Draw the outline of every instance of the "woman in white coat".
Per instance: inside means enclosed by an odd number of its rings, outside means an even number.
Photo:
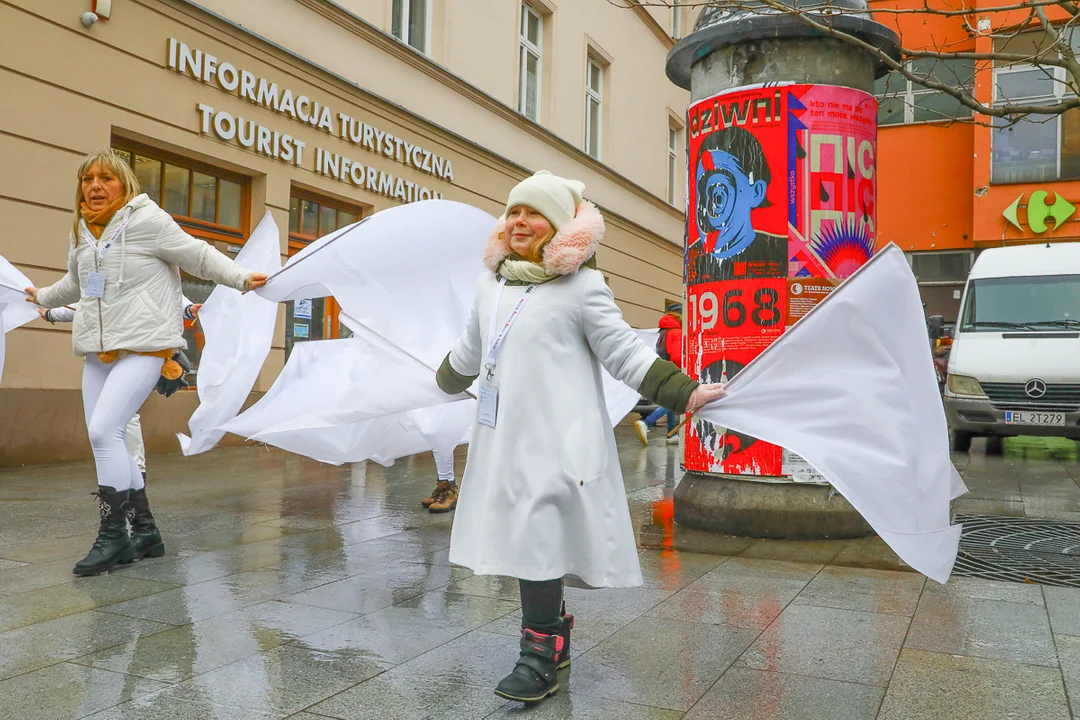
[[[136,559],[158,545],[134,544],[126,529],[126,513],[132,516],[132,525],[160,538],[146,499],[141,472],[125,448],[125,428],[162,376],[175,380],[182,371],[172,358],[175,350],[187,348],[182,335],[180,270],[243,291],[265,285],[266,275],[248,272],[207,243],[188,236],[157,204],[140,192],[139,183],[128,165],[109,149],[86,156],[79,169],[67,274],[49,288],[27,288],[28,300],[48,309],[75,304],[72,333],[74,354],[84,358],[82,386],[85,417],[96,466],[100,520],[98,536],[87,556],[73,567],[76,575],[95,575]]]
[[[523,611],[521,655],[513,671],[497,685],[496,695],[529,703],[542,699],[559,689],[555,670],[569,665],[569,632],[574,622],[562,603],[563,576],[575,576],[591,586],[626,587],[643,584],[614,437],[603,396],[601,367],[657,404],[679,413],[692,411],[724,393],[720,385],[700,385],[639,340],[624,320],[594,258],[604,232],[604,220],[594,205],[582,199],[585,185],[540,171],[515,187],[485,249],[487,271],[481,276],[469,324],[439,369],[437,379],[443,391],[456,395],[480,377],[480,402],[452,531],[450,561],[479,573],[519,578]]]

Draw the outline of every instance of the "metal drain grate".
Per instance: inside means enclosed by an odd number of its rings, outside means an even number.
[[[956,515],[954,521],[964,525],[954,574],[1023,583],[1032,582],[1053,586],[1080,587],[1080,523],[1057,522],[1032,518],[964,515]]]

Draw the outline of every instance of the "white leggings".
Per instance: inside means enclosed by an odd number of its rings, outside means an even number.
[[[82,386],[84,410],[89,437],[95,460],[98,484],[119,490],[138,489],[144,486],[138,464],[128,452],[125,443],[125,431],[129,422],[139,409],[155,386],[164,362],[162,358],[137,355],[125,355],[112,364],[103,364],[93,353],[85,357]]]
[[[439,481],[454,481],[455,477],[454,472],[454,457],[453,453],[445,454],[433,451],[434,458],[438,475]]]
[[[146,459],[144,442],[142,435],[140,414],[136,413],[128,423],[125,434],[125,444],[128,452],[135,461],[141,473],[146,471]]]

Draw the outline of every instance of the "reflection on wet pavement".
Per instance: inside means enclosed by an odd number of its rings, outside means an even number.
[[[879,539],[797,542],[718,536],[678,527],[673,522],[672,492],[681,475],[676,449],[658,441],[643,449],[629,426],[616,430],[646,585],[628,590],[566,589],[568,607],[579,619],[573,634],[574,660],[557,696],[533,709],[505,702],[490,692],[516,659],[520,614],[515,580],[478,576],[447,561],[452,515],[431,515],[418,506],[436,477],[430,456],[411,457],[390,468],[364,464],[337,468],[257,447],[226,449],[195,457],[152,456],[148,489],[169,553],[101,577],[76,579],[69,570],[93,540],[92,468],[85,464],[0,470],[0,718],[113,720],[306,718],[533,718],[791,720],[990,718],[1049,720],[1070,717],[1069,703],[1080,704],[1080,590],[957,577],[942,587],[911,572]],[[1023,438],[1006,441],[999,455],[977,441],[972,454],[954,457],[972,493],[956,502],[956,512],[1080,520],[1080,466],[1075,443]]]

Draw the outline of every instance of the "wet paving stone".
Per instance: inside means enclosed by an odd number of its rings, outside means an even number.
[[[442,682],[428,678],[391,671],[366,681],[312,707],[312,720],[318,717],[329,717],[344,720],[458,720],[464,718],[484,718],[506,705],[506,701],[495,696],[489,688]]]
[[[804,605],[792,605],[763,633],[737,662],[738,666],[754,669],[781,672],[870,685],[886,686],[908,629],[909,618],[899,615],[874,613]]]
[[[134,598],[150,597],[174,589],[174,585],[124,577],[117,572],[106,576],[80,578],[73,582],[12,595],[0,599],[0,633],[5,631],[99,608]]]
[[[1057,658],[1045,607],[1026,604],[925,594],[913,619],[905,647],[936,652],[1012,661],[1051,667],[1057,666]]]
[[[874,720],[884,693],[884,688],[853,683],[774,672],[770,672],[734,667],[726,672],[704,697],[699,700],[685,717],[689,720],[802,720]]]
[[[858,568],[824,567],[793,601],[797,605],[812,605],[879,613],[900,614],[910,616],[914,614],[926,579],[919,574]]]
[[[1026,664],[905,649],[901,654],[879,715],[879,720],[987,720],[991,718],[1006,718],[1010,720],[1068,720],[1070,716],[1060,673],[1055,669]]]
[[[22,720],[66,720],[85,717],[133,698],[159,691],[168,685],[151,680],[67,663],[62,663],[0,682],[0,717]]]

